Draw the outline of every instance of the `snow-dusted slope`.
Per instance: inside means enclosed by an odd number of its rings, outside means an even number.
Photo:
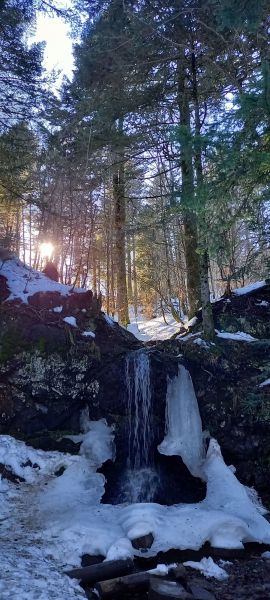
[[[24,265],[19,259],[10,259],[5,261],[0,260],[0,275],[6,278],[8,287],[10,291],[10,296],[6,299],[9,301],[16,299],[20,300],[24,303],[28,303],[28,298],[37,292],[57,292],[65,297],[72,292],[85,292],[85,290],[80,289],[65,285],[52,280],[44,274]]]
[[[166,315],[167,324],[165,323],[163,317],[161,316],[148,320],[132,320],[126,329],[135,335],[135,337],[141,341],[145,342],[157,340],[165,340],[171,338],[173,334],[177,333],[180,329],[180,325],[171,315]]]

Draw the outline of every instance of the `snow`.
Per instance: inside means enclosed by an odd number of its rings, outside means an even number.
[[[149,341],[170,339],[175,333],[179,332],[180,327],[180,323],[176,321],[171,315],[166,315],[166,320],[168,324],[165,323],[163,317],[161,316],[148,320],[144,320],[140,317],[136,320],[131,321],[127,328],[135,337],[141,341],[147,342]]]
[[[168,380],[167,388],[166,407],[166,435],[164,440],[158,447],[159,453],[167,455],[180,455],[183,461],[194,476],[201,476],[202,473],[201,468],[204,456],[203,444],[202,425],[196,397],[190,374],[183,365],[179,365],[177,377]]]
[[[7,280],[7,285],[10,290],[10,294],[7,300],[8,301],[19,299],[24,303],[28,303],[28,298],[37,292],[58,292],[65,297],[71,293],[76,293],[85,292],[85,290],[62,284],[52,280],[44,274],[24,265],[23,262],[18,259],[13,259],[4,261],[0,260],[0,274],[4,276]]]
[[[186,324],[188,328],[191,327],[195,326],[198,320],[199,319],[195,316],[191,318],[187,323],[188,324]]]
[[[257,341],[257,338],[255,338],[249,334],[242,332],[239,331],[234,333],[221,331],[216,330],[216,333],[217,337],[224,339],[229,339],[237,341],[248,342],[252,342]]]
[[[106,321],[109,324],[107,325],[114,326],[116,323],[112,317],[105,313],[103,313],[104,315],[104,317]]]
[[[80,557],[83,553],[102,554],[109,560],[141,554],[132,547],[131,540],[140,535],[152,532],[154,541],[148,556],[174,548],[183,549],[187,548],[198,549],[207,541],[214,547],[240,548],[245,541],[256,541],[270,543],[270,525],[259,513],[246,491],[223,461],[217,442],[211,441],[204,467],[207,480],[207,497],[203,502],[192,505],[163,506],[153,503],[112,506],[98,503],[104,489],[104,476],[93,469],[102,459],[111,454],[111,432],[104,421],[94,423],[92,432],[107,440],[102,453],[95,448],[92,456],[91,449],[96,444],[85,437],[86,445],[79,456],[35,450],[8,436],[0,436],[0,460],[12,466],[14,471],[27,479],[20,486],[0,481],[0,500],[2,511],[1,531],[3,564],[1,600],[12,600],[16,597],[26,600],[71,600],[84,597],[84,593],[75,582],[64,575],[66,568],[80,565]],[[37,464],[40,468],[22,466],[28,459]],[[66,468],[62,476],[56,477],[55,473],[62,466]]]
[[[82,332],[82,335],[85,337],[90,337],[95,338],[95,333],[91,331],[86,331]]]
[[[211,346],[215,344],[207,342],[206,341],[199,337],[195,338],[197,339],[194,339],[193,343],[207,350],[209,350]]]
[[[148,573],[152,575],[152,574],[162,576],[167,576],[171,570],[177,567],[177,563],[173,563],[168,565],[162,564],[158,564],[156,568],[149,570]]]
[[[55,307],[51,310],[56,313],[61,313],[63,309],[63,308],[62,304],[61,306],[60,306]]]
[[[183,563],[184,566],[192,568],[199,571],[208,578],[212,577],[218,580],[224,580],[228,578],[227,572],[216,564],[211,557],[207,558],[203,557],[200,562],[191,561],[187,561]]]
[[[201,503],[164,506],[154,503],[145,503],[114,505],[101,504],[100,500],[104,492],[105,477],[95,470],[106,460],[114,458],[114,433],[104,420],[90,422],[87,408],[81,415],[82,434],[73,437],[75,441],[81,441],[80,454],[75,456],[61,453],[36,450],[9,436],[0,436],[0,462],[12,468],[13,472],[25,478],[25,483],[15,485],[0,479],[0,488],[2,560],[1,599],[42,600],[73,600],[85,597],[75,580],[69,579],[63,574],[66,569],[80,565],[80,557],[87,552],[91,555],[101,554],[108,560],[131,557],[142,553],[134,549],[131,542],[137,537],[152,533],[154,541],[147,553],[149,557],[174,549],[199,549],[207,542],[215,548],[242,548],[245,542],[256,542],[270,544],[270,524],[262,517],[263,509],[258,504],[256,495],[239,482],[230,467],[225,465],[217,440],[210,440],[206,458],[203,453],[201,423],[192,382],[185,368],[180,365],[178,376],[168,381],[167,408],[167,434],[160,448],[167,453],[179,453],[192,472],[198,474],[205,479],[207,486],[206,498]],[[219,575],[218,566],[209,559],[204,559],[198,564],[208,576]],[[59,476],[54,475],[62,466],[65,471]]]
[[[77,322],[75,317],[73,316],[68,316],[64,317],[63,321],[64,321],[70,325],[74,327],[77,327]]]
[[[235,289],[232,291],[233,295],[241,296],[242,295],[248,294],[261,288],[265,287],[266,283],[265,279],[261,281],[259,281],[250,284],[241,288]]]
[[[259,386],[260,388],[270,385],[270,378],[262,382]]]
[[[270,551],[266,551],[262,553],[261,556],[263,558],[267,560],[270,560]]]

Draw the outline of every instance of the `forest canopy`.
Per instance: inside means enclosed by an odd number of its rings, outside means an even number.
[[[210,301],[234,288],[268,276],[270,263],[269,189],[270,173],[270,79],[269,8],[267,0],[94,0],[74,0],[66,11],[57,1],[2,0],[0,8],[0,244],[19,255],[22,260],[37,269],[43,269],[48,258],[54,261],[62,282],[89,288],[103,296],[104,309],[124,325],[128,323],[130,310],[150,316],[171,313],[178,322],[202,307],[205,336],[211,338],[214,333]],[[76,38],[74,45],[75,66],[72,80],[64,79],[60,92],[54,92],[45,75],[42,64],[43,44],[34,44],[31,37],[39,11],[55,13],[72,24]]]

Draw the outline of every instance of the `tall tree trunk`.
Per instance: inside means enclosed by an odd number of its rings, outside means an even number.
[[[132,279],[132,273],[131,254],[131,245],[130,234],[127,239],[127,272],[128,292],[128,300],[133,303],[133,298]]]
[[[119,322],[125,326],[129,323],[128,306],[128,299],[126,279],[126,262],[125,239],[126,212],[125,199],[124,166],[123,157],[122,153],[118,152],[115,157],[115,162],[113,178],[114,221],[115,229],[115,253],[117,284],[117,309]]]
[[[192,153],[190,145],[191,135],[190,120],[189,91],[186,85],[186,79],[185,56],[183,52],[177,63],[178,95],[178,103],[180,116],[181,136],[181,165],[182,187],[183,219],[185,243],[184,242],[187,277],[187,290],[190,316],[194,315],[200,306],[200,286],[199,257],[197,251],[197,222],[196,215],[193,209],[194,197],[194,187],[192,157]]]
[[[210,297],[210,291],[208,271],[209,267],[209,261],[206,234],[206,225],[204,221],[204,205],[202,210],[200,211],[201,215],[200,232],[200,288],[202,307],[203,332],[206,339],[213,340],[215,336],[215,331],[212,307]],[[200,139],[201,132],[200,111],[197,83],[196,56],[194,50],[192,53],[192,84],[195,118],[195,134],[196,138],[195,143],[195,153],[194,157],[198,198],[199,202],[203,201],[199,194],[202,193],[203,179],[203,174],[202,155]]]
[[[137,318],[138,314],[138,288],[137,279],[136,258],[136,242],[134,232],[132,235],[132,245],[133,273],[133,280],[134,300],[134,308],[135,318]]]

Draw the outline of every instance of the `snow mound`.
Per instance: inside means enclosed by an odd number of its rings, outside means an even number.
[[[28,303],[28,298],[37,292],[57,292],[64,296],[74,293],[86,292],[85,290],[62,284],[52,280],[43,273],[37,271],[23,264],[23,262],[18,259],[10,259],[5,261],[0,260],[0,275],[6,278],[10,294],[6,301],[18,299],[24,303]]]

